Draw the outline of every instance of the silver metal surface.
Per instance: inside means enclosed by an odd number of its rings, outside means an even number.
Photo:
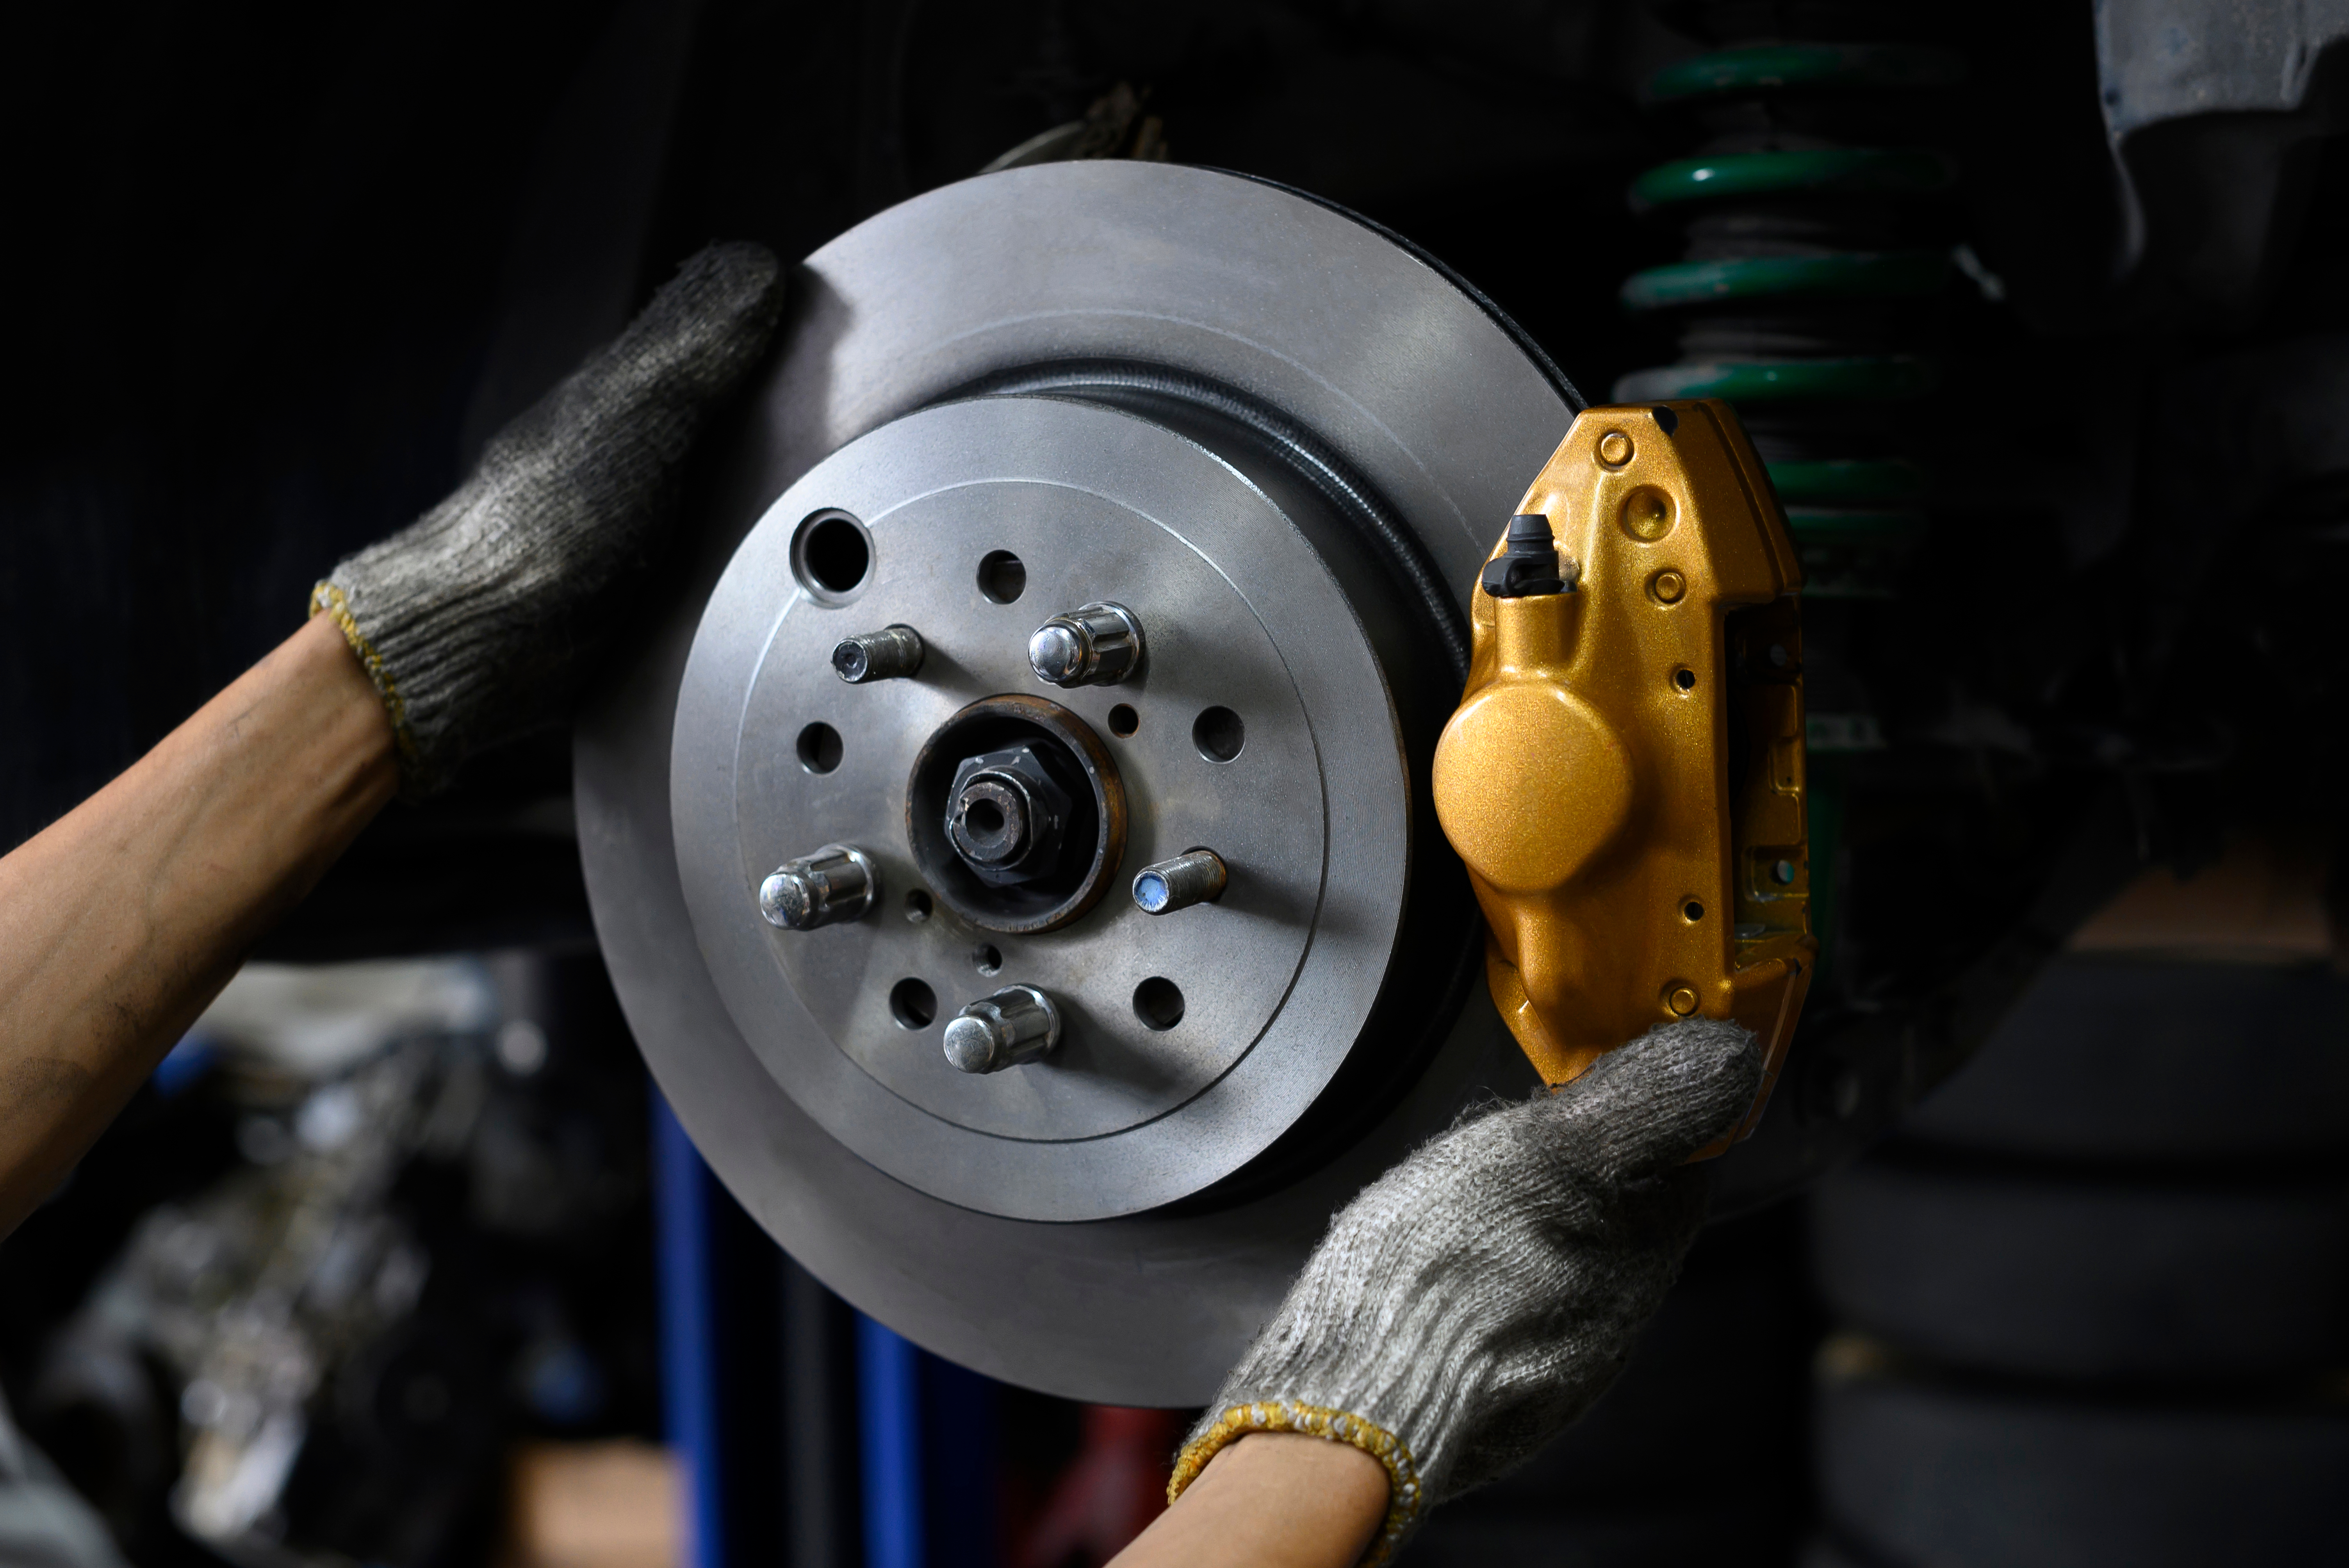
[[[907,625],[893,624],[875,632],[851,634],[835,645],[830,659],[836,676],[852,685],[877,680],[910,677],[919,673],[926,649],[917,631]]]
[[[1200,1404],[1267,1315],[1335,1207],[1485,1088],[1521,1094],[1533,1078],[1479,989],[1404,1098],[1353,1140],[1276,1179],[1179,1209],[1063,1224],[992,1215],[937,1197],[863,1159],[828,1130],[826,1097],[859,1068],[829,1045],[809,1053],[740,1027],[703,959],[673,831],[671,745],[688,654],[708,597],[741,540],[784,490],[854,438],[981,378],[1084,356],[1135,359],[1209,378],[1284,411],[1343,457],[1412,528],[1464,596],[1496,529],[1570,422],[1574,405],[1499,323],[1442,273],[1374,229],[1288,192],[1231,176],[1164,165],[1099,162],[1014,170],[942,189],[880,215],[818,252],[797,277],[783,352],[720,468],[675,605],[577,727],[576,782],[583,855],[602,944],[625,1009],[664,1094],[734,1194],[803,1264],[848,1299],[931,1349],[992,1375],[1074,1398],[1135,1404]],[[907,724],[895,707],[929,682],[833,688],[883,705],[843,729],[852,762],[865,725]],[[898,1132],[908,1142],[936,1137],[944,1121],[899,1100]],[[815,950],[870,927],[902,924],[894,903],[878,919],[814,934],[798,945]],[[1068,694],[1092,724],[1105,724],[1108,692]],[[788,562],[771,583],[770,624],[792,588]],[[1204,834],[1136,855],[1154,861],[1217,836]],[[1250,879],[1236,857],[1235,894]]]
[[[1228,872],[1225,862],[1213,851],[1198,850],[1144,867],[1135,877],[1132,892],[1136,906],[1146,915],[1161,915],[1220,898],[1228,884]]]
[[[870,857],[852,845],[831,844],[806,857],[786,861],[760,883],[756,899],[762,917],[777,929],[804,932],[842,922],[861,919],[871,908],[879,892],[878,870]]]
[[[945,1059],[957,1071],[973,1074],[991,1073],[1041,1058],[1058,1045],[1061,1033],[1061,1013],[1050,995],[1031,985],[1012,985],[968,1004],[945,1027],[942,1042]]]
[[[1118,684],[1137,673],[1145,650],[1140,620],[1123,605],[1106,602],[1084,605],[1048,621],[1030,636],[1028,649],[1030,666],[1038,678],[1061,687]]]

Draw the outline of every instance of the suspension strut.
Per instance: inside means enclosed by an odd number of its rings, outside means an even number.
[[[1909,455],[1903,428],[1909,407],[1935,389],[1940,368],[1931,348],[1936,313],[1951,265],[1943,216],[1957,169],[1945,154],[1912,144],[1916,102],[1962,79],[1963,63],[1951,52],[1910,43],[1754,38],[1716,4],[1694,9],[1701,32],[1727,46],[1665,67],[1648,84],[1651,102],[1691,117],[1704,138],[1690,156],[1644,170],[1630,191],[1635,211],[1678,224],[1686,242],[1682,258],[1633,273],[1620,290],[1628,309],[1676,325],[1679,359],[1624,375],[1612,390],[1617,402],[1719,397],[1735,407],[1780,496],[1806,576],[1812,701],[1806,735],[1815,767],[1810,800],[1814,925],[1832,952],[1836,872],[1849,756],[1885,746],[1876,706],[1843,657],[1871,603],[1888,598],[1901,562],[1925,532],[1926,471]]]

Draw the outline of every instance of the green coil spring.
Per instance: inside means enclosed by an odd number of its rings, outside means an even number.
[[[1635,210],[1679,223],[1687,240],[1682,259],[1634,273],[1620,290],[1628,309],[1670,320],[1678,327],[1679,360],[1622,376],[1612,390],[1617,402],[1718,396],[1735,407],[1772,477],[1806,573],[1805,634],[1810,832],[1807,881],[1823,962],[1812,995],[1816,1011],[1837,978],[1848,811],[1866,756],[1887,747],[1876,704],[1850,658],[1867,642],[1864,623],[1926,531],[1927,474],[1906,449],[1904,411],[1936,389],[1940,368],[1930,347],[1953,257],[1948,233],[1936,232],[1957,173],[1951,159],[1909,143],[1920,98],[1960,82],[1963,62],[1949,52],[1901,42],[1739,41],[1663,68],[1649,83],[1653,102],[1693,118],[1707,138],[1692,155],[1639,175],[1630,194]],[[1679,9],[1734,26],[1756,7],[1698,3]]]
[[[1691,113],[1710,135],[1695,155],[1646,170],[1631,187],[1635,210],[1682,221],[1688,242],[1684,259],[1636,273],[1621,287],[1627,308],[1677,318],[1682,356],[1675,364],[1630,372],[1613,388],[1618,402],[1718,396],[1736,407],[1775,483],[1807,573],[1807,598],[1883,596],[1901,554],[1922,534],[1926,474],[1901,449],[1899,407],[1931,393],[1939,380],[1926,322],[1949,277],[1951,249],[1921,241],[1956,175],[1952,161],[1930,150],[1868,144],[1897,133],[1914,95],[1951,86],[1963,75],[1961,60],[1946,52],[1904,43],[1767,42],[1729,47],[1667,66],[1649,84],[1655,103]]]

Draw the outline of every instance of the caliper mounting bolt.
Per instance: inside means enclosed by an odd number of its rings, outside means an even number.
[[[913,627],[895,623],[877,631],[854,634],[840,641],[832,651],[831,661],[835,673],[845,682],[855,684],[916,676],[921,667],[926,651],[924,640]]]
[[[1123,605],[1106,602],[1091,603],[1050,619],[1030,636],[1027,649],[1032,670],[1040,679],[1061,687],[1116,684],[1129,678],[1140,668],[1144,654],[1143,632],[1137,617]]]
[[[852,846],[833,843],[809,856],[786,861],[762,882],[758,892],[761,913],[771,924],[783,930],[806,931],[862,917],[872,908],[879,894],[878,867],[865,852]]]
[[[1050,995],[1039,987],[1015,984],[966,1006],[944,1028],[943,1049],[949,1065],[965,1073],[990,1073],[1042,1057],[1057,1045],[1062,1029],[1059,1011]]]
[[[1197,850],[1144,867],[1136,876],[1132,886],[1134,903],[1146,914],[1160,915],[1218,898],[1227,887],[1227,868],[1216,853],[1207,850]]]

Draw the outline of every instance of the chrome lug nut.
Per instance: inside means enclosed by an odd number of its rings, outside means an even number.
[[[784,930],[803,931],[863,917],[873,906],[880,892],[877,867],[870,857],[855,847],[833,843],[804,858],[786,861],[762,882],[758,893],[761,913],[771,924]]]
[[[943,1049],[949,1064],[964,1073],[989,1073],[1042,1057],[1058,1044],[1061,1026],[1058,1008],[1048,994],[1034,986],[1015,984],[965,1006],[944,1028]]]
[[[1144,867],[1133,881],[1133,894],[1135,904],[1146,914],[1160,915],[1218,898],[1226,889],[1228,878],[1226,865],[1213,851],[1198,850]]]
[[[1138,619],[1124,605],[1097,602],[1050,619],[1030,636],[1028,650],[1032,670],[1040,679],[1061,687],[1116,684],[1136,673],[1143,658],[1143,637]]]
[[[877,631],[854,634],[840,641],[832,651],[831,661],[835,673],[845,682],[855,684],[916,676],[922,665],[926,648],[921,635],[912,627],[895,623]]]

